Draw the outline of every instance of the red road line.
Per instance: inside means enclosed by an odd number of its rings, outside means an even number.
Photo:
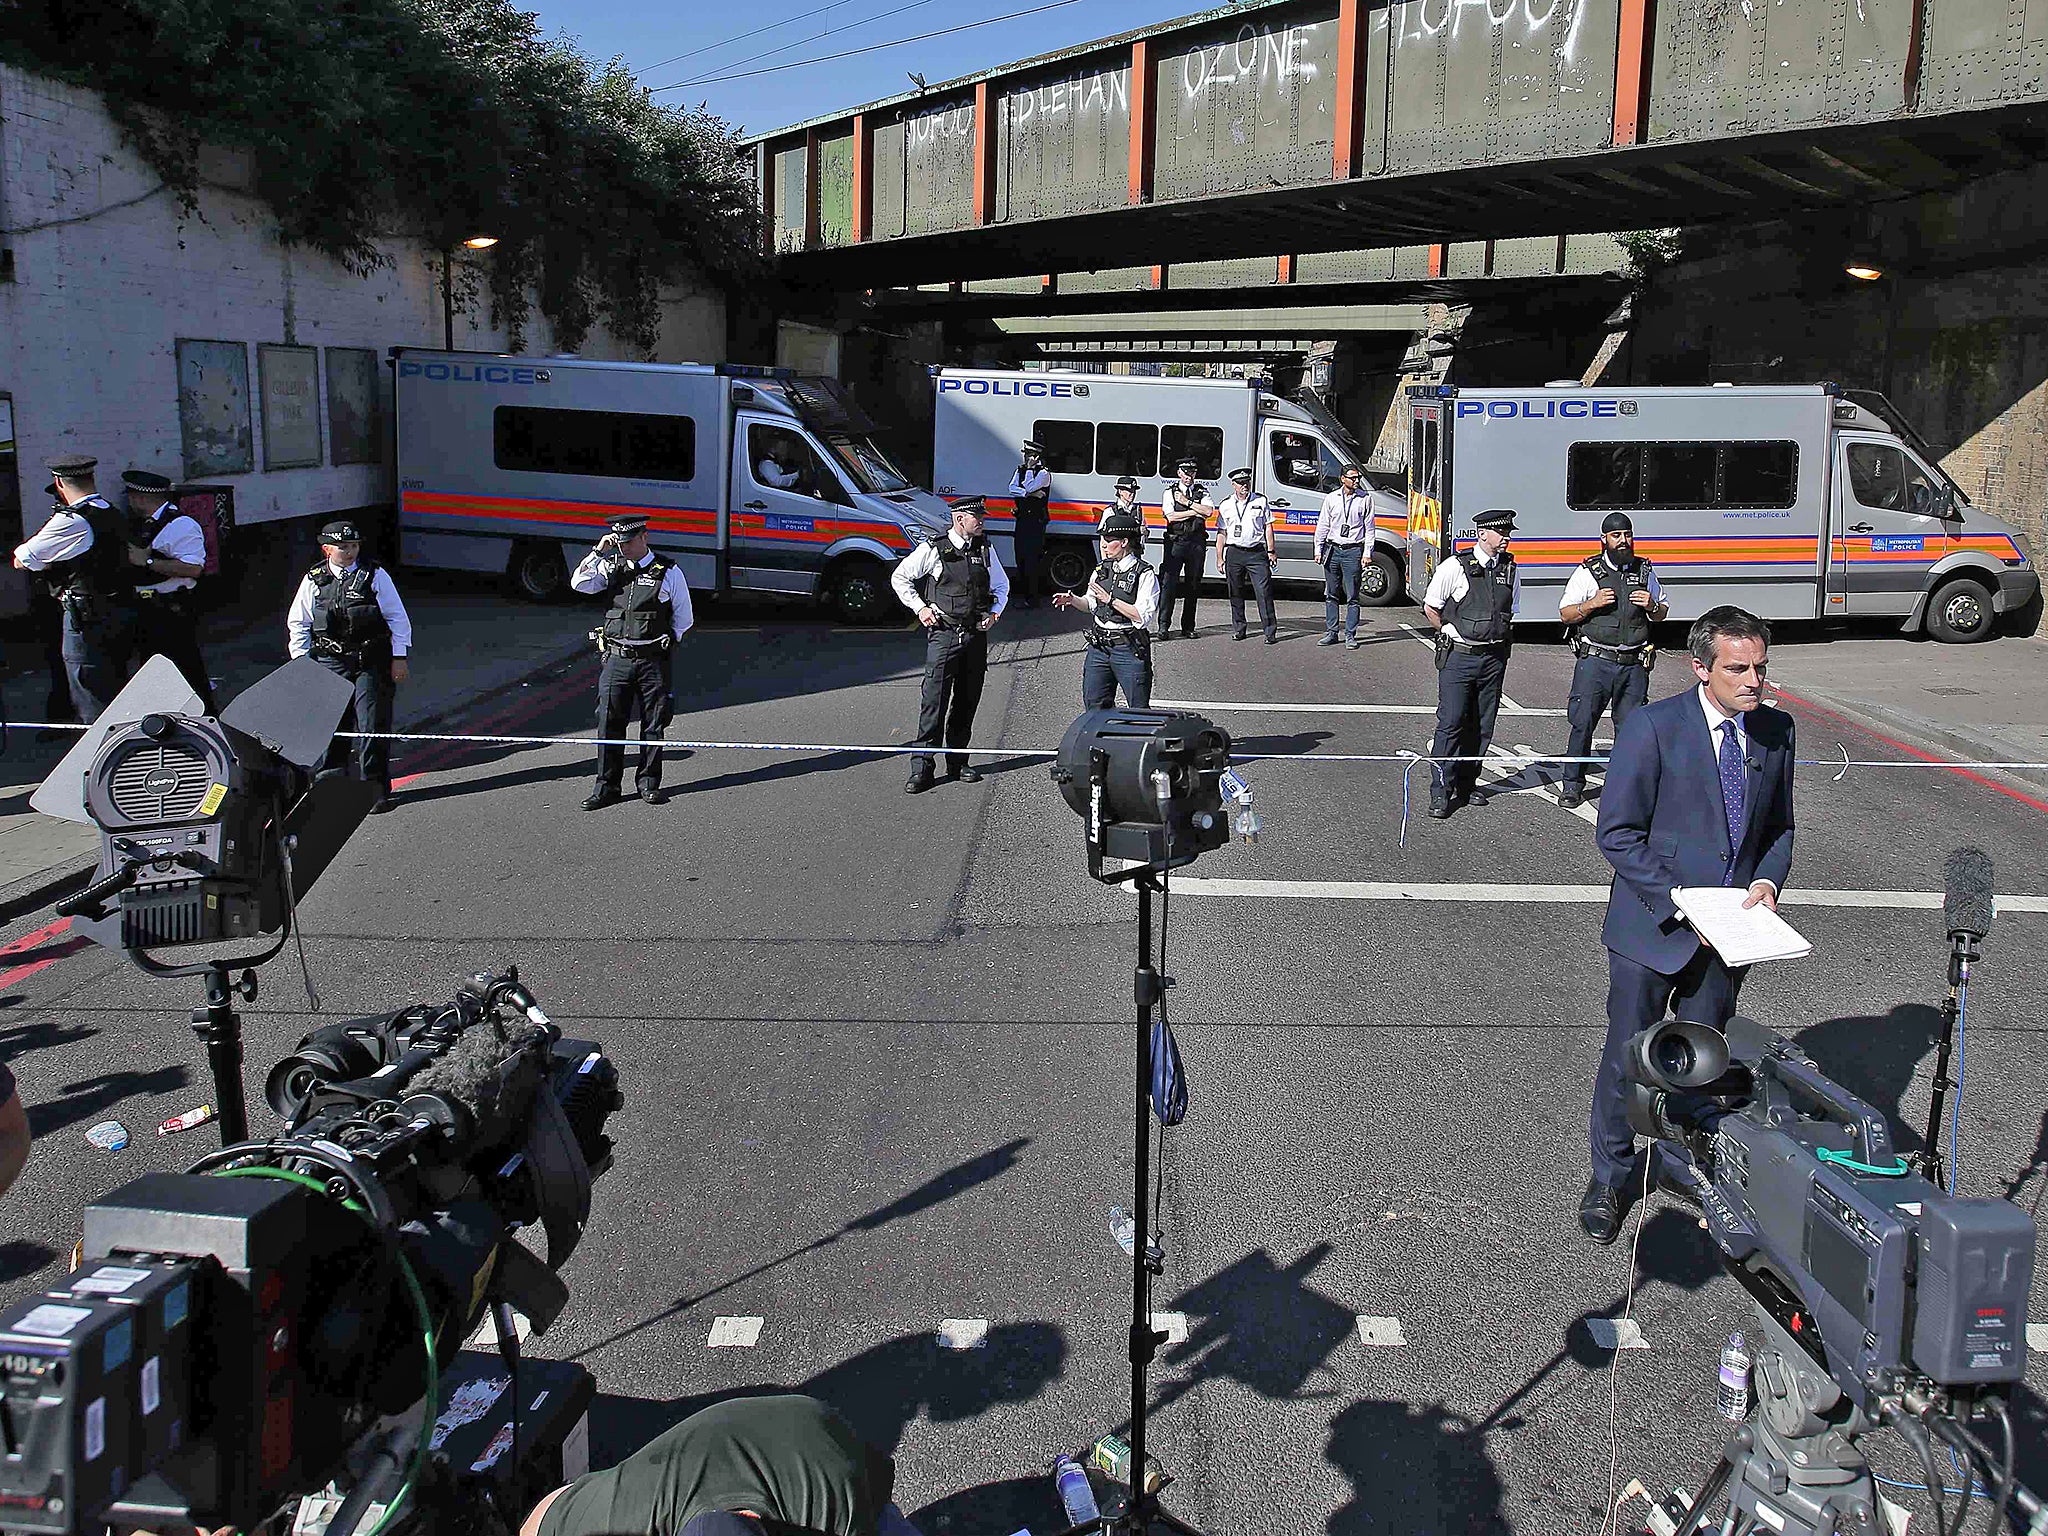
[[[89,945],[91,941],[81,934],[57,943],[71,928],[72,921],[69,917],[59,919],[0,947],[0,958],[25,957],[24,961],[0,973],[0,991],[41,971]]]
[[[1950,772],[2043,813],[2048,813],[2048,802],[2008,786],[1960,765],[1943,756],[1914,747],[1884,734],[1851,716],[1808,701],[1774,683],[1769,688],[1779,697],[1801,708],[1844,724],[1899,752],[1924,762],[1941,765]]]
[[[555,707],[589,688],[589,679],[573,673],[554,686],[486,718],[478,723],[484,727],[484,734],[512,734],[514,728]],[[459,765],[464,757],[479,749],[457,743],[438,743],[423,753],[415,770],[393,781],[395,788],[412,782],[428,774]]]

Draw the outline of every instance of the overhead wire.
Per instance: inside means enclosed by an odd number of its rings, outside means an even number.
[[[908,0],[905,4],[871,15],[853,19],[837,26],[829,26],[823,31],[712,68],[711,73],[730,70],[818,41],[835,33],[881,21],[915,8],[930,4],[933,0]],[[699,76],[652,89],[680,89],[699,83]],[[663,66],[656,65],[641,73],[648,73]]]
[[[846,0],[832,0],[830,3],[782,20],[770,23],[666,58],[635,71],[636,78],[675,63],[707,53],[822,14],[844,4]]]

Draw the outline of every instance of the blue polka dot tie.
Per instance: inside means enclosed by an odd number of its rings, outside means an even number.
[[[1731,866],[1739,848],[1745,813],[1746,783],[1744,754],[1733,721],[1722,721],[1718,727],[1722,737],[1718,755],[1718,766],[1729,840],[1729,857]]]

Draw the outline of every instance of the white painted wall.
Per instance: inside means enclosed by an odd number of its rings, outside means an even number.
[[[322,255],[280,246],[266,208],[244,192],[248,165],[235,153],[210,153],[198,217],[180,222],[177,200],[122,140],[95,94],[0,66],[0,241],[13,255],[13,282],[0,281],[0,391],[12,393],[23,520],[38,526],[46,513],[44,461],[55,454],[88,453],[100,458],[103,490],[129,466],[189,479],[182,457],[175,346],[179,338],[247,343],[256,470],[204,479],[236,486],[236,517],[241,525],[388,504],[392,499],[389,465],[333,465],[321,361],[322,465],[266,472],[256,343],[386,349],[395,345],[441,346],[444,323],[437,254],[411,241],[386,242],[392,264],[362,279]],[[723,295],[680,289],[664,296],[665,322],[656,355],[661,361],[722,361],[726,351]],[[475,313],[456,316],[455,346],[500,351],[506,337],[489,328],[481,299]],[[628,353],[600,328],[587,337],[581,353],[607,359]],[[527,334],[528,353],[554,351],[546,322],[536,314]]]

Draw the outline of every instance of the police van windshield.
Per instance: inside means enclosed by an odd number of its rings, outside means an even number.
[[[861,490],[871,494],[884,494],[912,489],[914,484],[869,437],[834,434],[826,439],[830,451]]]

